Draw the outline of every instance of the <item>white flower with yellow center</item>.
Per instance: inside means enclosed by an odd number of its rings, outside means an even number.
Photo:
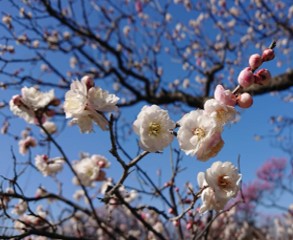
[[[196,156],[198,160],[205,161],[214,156],[220,151],[224,144],[224,143],[221,137],[222,125],[217,121],[213,118],[209,116],[202,110],[194,110],[184,115],[178,123],[180,126],[177,135],[178,142],[180,147],[187,155]]]
[[[242,176],[238,171],[238,169],[230,162],[224,162],[216,161],[218,162],[214,162],[210,168],[206,170],[205,175],[205,179],[209,187],[211,187],[215,192],[217,196],[217,198],[225,199],[229,199],[236,196],[239,190]]]
[[[153,152],[161,151],[172,142],[174,135],[170,132],[175,128],[175,124],[170,118],[167,111],[162,109],[156,105],[150,106],[144,106],[133,124],[133,128],[136,134],[138,134],[140,138],[140,145],[142,149],[146,151]]]

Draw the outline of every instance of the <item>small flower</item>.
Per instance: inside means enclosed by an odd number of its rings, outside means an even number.
[[[214,93],[214,98],[221,103],[230,106],[235,106],[236,102],[236,98],[234,94],[229,90],[225,90],[223,86],[221,85],[217,85],[217,86]]]
[[[31,136],[27,136],[23,139],[22,139],[18,142],[19,146],[19,152],[23,155],[25,155],[27,152],[29,148],[34,147],[37,145],[36,139]]]
[[[25,202],[25,201],[21,199],[22,200],[19,200],[18,204],[15,205],[12,211],[13,214],[19,215],[23,215],[27,209],[27,202]]]
[[[238,169],[230,162],[222,162],[218,161],[213,163],[211,167],[207,169],[204,176],[207,183],[209,187],[211,187],[214,191],[217,197],[218,198],[223,199],[229,199],[236,196],[239,190],[242,176],[238,173]]]
[[[236,116],[236,111],[234,107],[227,105],[224,104],[214,99],[209,99],[211,100],[207,100],[204,105],[204,109],[205,113],[210,115],[212,117],[217,121],[223,125],[234,120]]]
[[[228,201],[228,199],[222,199],[217,197],[214,190],[210,187],[208,185],[205,179],[205,175],[204,172],[199,172],[197,177],[199,188],[203,190],[201,194],[202,205],[201,206],[199,210],[199,213],[203,213],[210,210],[215,210],[220,211],[218,210],[223,210],[225,206]]]
[[[78,182],[78,178],[80,179],[81,183],[85,186],[92,186],[95,181],[102,181],[106,180],[106,174],[102,169],[110,166],[110,164],[106,158],[102,156],[98,155],[92,155],[91,157],[89,156],[84,156],[81,160],[76,162],[73,166],[74,170],[75,170],[79,178],[75,177],[73,179],[73,183],[77,185],[81,184]]]
[[[37,89],[33,87],[29,88],[25,87],[21,89],[21,95],[17,95],[13,96],[9,103],[10,107],[10,110],[16,115],[22,118],[29,123],[32,123],[39,122],[35,119],[42,117],[42,118],[46,117],[46,114],[47,108],[51,103],[51,102],[55,100],[54,94],[54,90],[50,90],[49,92],[42,92]],[[45,113],[41,115],[43,116],[39,116],[40,113]]]
[[[196,156],[198,160],[205,161],[214,156],[222,149],[224,143],[221,137],[222,125],[213,118],[208,115],[202,110],[194,110],[189,113],[185,114],[179,122],[180,127],[177,134],[177,137],[180,147],[187,155]]]
[[[45,176],[51,176],[56,174],[61,171],[63,167],[64,161],[62,158],[56,157],[58,158],[49,159],[47,155],[37,155],[35,158],[35,164],[38,170]]]
[[[78,124],[82,133],[87,133],[92,131],[92,122],[94,122],[101,127],[102,130],[107,130],[108,126],[108,122],[106,118],[103,114],[103,112],[108,112],[115,111],[118,109],[116,105],[119,99],[114,94],[110,94],[98,87],[94,87],[94,81],[87,76],[84,76],[81,81],[75,81],[71,84],[70,89],[65,96],[64,110],[67,118],[73,118],[70,124]]]
[[[49,134],[53,134],[57,132],[57,127],[55,123],[54,122],[46,121],[47,122],[43,123],[43,127],[46,129]],[[44,132],[41,128],[41,131],[44,135]]]
[[[146,151],[153,152],[161,151],[172,142],[173,138],[173,134],[169,131],[175,128],[175,124],[170,118],[167,111],[162,109],[156,105],[150,106],[144,106],[133,124],[133,128],[136,134],[138,134],[140,138],[140,147]]]

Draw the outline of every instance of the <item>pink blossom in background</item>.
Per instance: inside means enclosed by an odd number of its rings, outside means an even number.
[[[257,174],[258,178],[267,181],[273,181],[280,180],[284,175],[284,171],[286,167],[287,163],[287,159],[283,158],[273,158],[265,162],[265,163],[259,170],[258,168]]]

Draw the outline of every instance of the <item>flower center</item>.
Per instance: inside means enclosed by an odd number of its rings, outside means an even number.
[[[150,123],[149,128],[149,136],[153,135],[154,136],[158,136],[160,132],[161,128],[160,124],[156,123],[152,123],[154,122]]]
[[[223,176],[219,176],[218,179],[218,184],[221,188],[225,189],[229,189],[227,188],[231,187],[230,177],[226,175],[221,175]]]
[[[205,135],[205,131],[201,128],[197,128],[193,130],[193,134],[195,135],[200,139],[202,139]]]

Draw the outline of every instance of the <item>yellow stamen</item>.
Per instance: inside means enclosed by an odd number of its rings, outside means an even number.
[[[154,122],[150,123],[149,128],[149,136],[153,135],[154,136],[158,136],[160,132],[161,128],[160,124],[156,123],[152,123]]]
[[[201,128],[197,128],[193,130],[193,133],[195,136],[196,134],[198,138],[201,139],[205,136],[205,131]]]

